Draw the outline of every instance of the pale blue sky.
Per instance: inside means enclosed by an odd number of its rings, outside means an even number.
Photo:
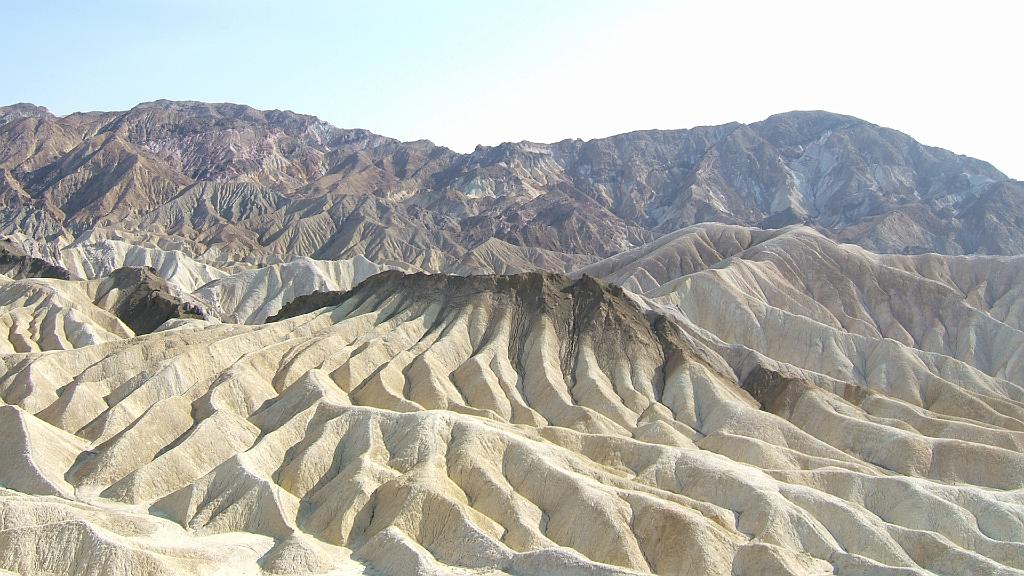
[[[0,1],[5,27],[0,43],[6,66],[0,81],[0,103],[33,102],[60,114],[83,110],[114,110],[161,98],[235,102],[314,114],[342,127],[360,127],[405,140],[426,138],[461,151],[509,140],[551,141],[572,137],[591,138],[644,128],[679,128],[737,120],[748,122],[791,109],[824,109],[853,115],[906,132],[924,142],[988,160],[1010,175],[1024,179],[1024,157],[1017,143],[1024,130],[1021,96],[1019,25],[1023,17],[1019,2],[889,2],[755,1],[579,0],[334,2],[202,1]]]

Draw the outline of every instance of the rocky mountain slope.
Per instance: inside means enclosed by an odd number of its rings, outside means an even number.
[[[37,237],[109,227],[180,244],[191,255],[266,263],[298,256],[329,259],[363,256],[382,265],[412,265],[428,271],[456,270],[464,257],[491,241],[523,258],[570,261],[612,255],[688,225],[705,221],[776,227],[803,221],[840,240],[853,241],[875,251],[1010,254],[1024,253],[1022,186],[986,163],[922,145],[904,134],[846,116],[821,112],[790,112],[749,125],[737,124],[681,130],[636,132],[587,142],[572,140],[552,144],[508,143],[462,155],[424,141],[403,143],[364,131],[338,129],[313,117],[279,111],[260,111],[241,105],[158,101],[123,112],[79,113],[60,118],[30,104],[0,108],[0,231]]]
[[[25,278],[42,277],[70,279],[69,271],[44,259],[30,255],[16,242],[0,239],[0,273],[12,278]]]

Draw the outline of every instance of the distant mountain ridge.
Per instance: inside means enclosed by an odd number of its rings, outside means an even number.
[[[473,251],[490,242],[514,261],[586,262],[627,250],[694,223],[709,221],[769,228],[804,222],[837,240],[856,243],[880,253],[1024,254],[1024,187],[985,162],[921,144],[902,133],[847,116],[823,112],[788,112],[757,123],[635,132],[589,141],[567,140],[551,144],[507,143],[460,154],[426,141],[402,142],[366,131],[337,128],[312,116],[283,111],[261,111],[243,105],[156,101],[121,112],[88,112],[59,117],[38,106],[21,104],[0,108],[0,232],[42,237],[108,228],[178,245],[194,256],[215,253],[221,258],[268,264],[300,255],[323,259],[365,257],[380,264],[450,272],[480,258]]]

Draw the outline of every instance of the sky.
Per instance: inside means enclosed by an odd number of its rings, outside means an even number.
[[[165,99],[244,103],[262,109],[286,109],[316,115],[340,127],[365,129],[404,140],[427,139],[460,151],[511,141],[551,142],[569,138],[589,139],[640,129],[667,129],[758,120],[783,111],[818,109],[848,114],[910,134],[921,142],[987,160],[1012,177],[1024,179],[1024,154],[1019,143],[1024,130],[1021,26],[1024,3],[1013,1],[911,1],[553,0],[393,1],[135,0],[0,0],[5,26],[0,42],[6,65],[0,75],[0,103],[33,102],[61,115],[77,111],[126,109],[140,102]]]

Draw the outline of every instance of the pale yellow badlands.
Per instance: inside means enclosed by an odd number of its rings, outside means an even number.
[[[338,304],[261,326],[174,319],[154,333],[138,337],[94,302],[89,282],[0,279],[0,348],[0,570],[29,574],[704,574],[715,575],[1024,574],[1024,368],[1019,259],[879,256],[830,241],[803,227],[767,232],[706,224],[585,269],[643,294],[635,294],[594,279],[541,274],[464,277],[383,272],[364,281]]]

